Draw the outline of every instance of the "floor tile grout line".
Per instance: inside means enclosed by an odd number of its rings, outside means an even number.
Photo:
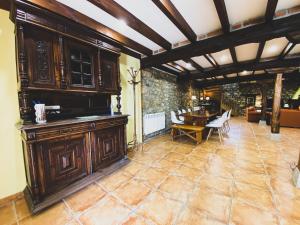
[[[266,167],[264,160],[264,157],[263,159],[262,154],[260,154],[260,156],[264,169],[265,175],[268,180],[268,182],[266,182],[267,185],[272,197],[272,202],[275,208],[276,214],[279,224],[281,224],[281,218],[279,209],[277,205],[275,193],[270,183],[271,179],[270,175],[269,175],[267,170]],[[260,152],[261,153],[262,151],[260,146],[258,143],[258,149]],[[255,137],[257,140],[256,134]],[[268,138],[270,138],[269,135]],[[254,130],[253,131],[254,133]]]

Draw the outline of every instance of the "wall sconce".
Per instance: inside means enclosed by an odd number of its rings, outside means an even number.
[[[204,98],[208,101],[210,100],[210,97],[208,97]]]

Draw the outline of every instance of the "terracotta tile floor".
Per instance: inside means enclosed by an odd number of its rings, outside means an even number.
[[[291,168],[297,160],[300,148],[300,129],[281,128],[281,139],[271,141],[270,127],[245,122],[243,118],[233,118],[231,122],[231,130],[223,145],[219,144],[217,135],[213,136],[210,140],[197,146],[187,138],[172,142],[169,135],[160,136],[145,143],[143,152],[130,152],[129,157],[132,161],[125,167],[106,178],[93,184],[34,217],[30,216],[24,198],[0,207],[0,224],[58,225],[62,224],[73,225],[146,224],[152,225],[157,224],[165,225],[172,224],[192,225],[196,224],[261,225],[293,225],[300,224],[300,190],[294,188],[291,179],[292,172]]]

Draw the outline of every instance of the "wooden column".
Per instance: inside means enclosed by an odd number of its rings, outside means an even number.
[[[273,105],[272,117],[271,126],[271,132],[274,133],[280,133],[280,115],[281,101],[282,83],[282,73],[278,73],[280,74],[277,74],[275,84],[274,90]]]

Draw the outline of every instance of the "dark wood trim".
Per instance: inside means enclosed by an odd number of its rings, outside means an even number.
[[[218,14],[219,19],[221,23],[223,32],[226,33],[228,33],[230,30],[230,25],[227,13],[226,6],[224,0],[214,0],[214,4]]]
[[[236,48],[233,47],[229,48],[232,59],[234,64],[237,64],[238,63],[235,49]]]
[[[143,58],[141,61],[142,63],[142,68],[150,67],[158,64],[162,64],[167,62],[179,60],[183,58],[189,58],[202,55],[220,51],[226,49],[240,45],[249,43],[258,42],[284,36],[288,33],[299,30],[300,24],[300,14],[295,14],[290,16],[274,20],[272,23],[263,23],[251,26],[241,29],[230,32],[227,34],[216,36],[202,40],[180,47],[158,54]]]
[[[96,6],[100,8],[109,14],[118,19],[122,19],[126,20],[126,24],[130,27],[143,35],[163,48],[168,50],[172,48],[172,44],[160,35],[147,25],[137,18],[135,16],[120,5],[117,2],[109,0],[87,0]]]
[[[240,62],[239,64],[235,65],[229,64],[231,65],[224,65],[220,66],[217,68],[208,68],[204,70],[204,73],[191,73],[190,76],[191,78],[196,79],[206,77],[216,76],[229,74],[241,72],[245,70],[250,71],[257,70],[261,70],[275,68],[293,67],[297,67],[300,66],[300,61],[299,57],[297,58],[287,58],[283,60],[282,59],[278,59],[266,61],[257,62],[253,61],[247,62]]]
[[[278,1],[279,0],[268,0],[267,6],[266,8],[265,21],[268,22],[272,21],[275,13],[276,8]]]
[[[288,54],[289,54],[290,51],[294,48],[296,44],[294,43],[289,42],[285,47],[281,53],[278,58],[281,59],[282,59]]]
[[[98,34],[103,40],[118,46],[122,45],[141,53],[145,55],[152,55],[152,50],[134,41],[119,33],[100,23],[77,11],[76,11],[69,7],[54,0],[29,0],[25,2],[21,0],[16,0],[15,3],[22,7],[30,8],[33,10],[37,11],[41,8],[48,10],[48,14],[55,14],[68,19],[82,25],[86,28],[92,30]],[[28,18],[24,18],[25,21],[29,19]]]
[[[8,11],[10,10],[11,2],[11,0],[0,0],[0,9],[2,9]]]
[[[215,68],[219,67],[218,66],[218,65],[214,58],[209,54],[209,57],[208,55],[204,55],[205,59]]]
[[[152,0],[155,5],[167,16],[182,33],[192,42],[194,42],[197,40],[197,36],[190,26],[186,21],[170,0]]]
[[[259,43],[259,45],[255,61],[258,62],[260,61],[263,50],[266,42],[264,41],[263,41]]]

